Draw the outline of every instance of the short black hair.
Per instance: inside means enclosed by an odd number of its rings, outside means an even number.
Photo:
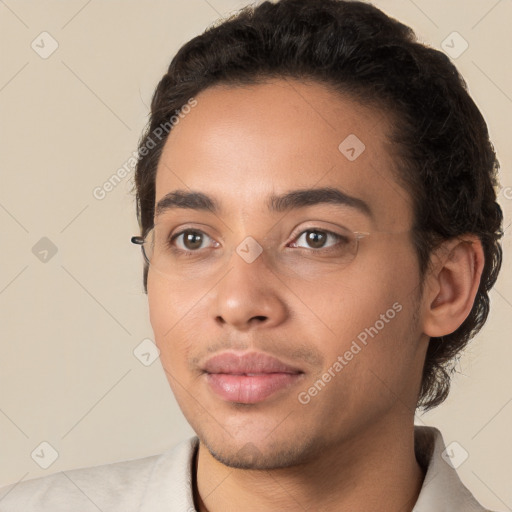
[[[220,20],[182,46],[171,62],[167,72],[160,81],[152,98],[150,120],[139,143],[139,158],[135,175],[138,217],[142,237],[152,228],[155,205],[155,180],[157,166],[167,137],[162,137],[151,151],[142,152],[155,129],[163,125],[192,98],[205,89],[216,84],[240,85],[262,83],[265,79],[285,77],[316,80],[367,106],[373,106],[392,117],[394,131],[388,135],[393,147],[398,179],[404,184],[413,201],[414,225],[413,234],[422,280],[428,267],[432,251],[441,241],[469,234],[477,235],[483,245],[485,263],[477,294],[471,312],[458,329],[451,334],[430,340],[423,371],[421,387],[417,405],[425,410],[435,407],[446,399],[457,356],[486,321],[489,311],[489,291],[496,281],[502,260],[501,244],[503,213],[496,200],[498,161],[483,117],[469,94],[465,81],[445,54],[418,41],[412,29],[387,15],[371,4],[359,1],[329,0],[282,0],[249,5],[228,18]],[[144,269],[144,288],[147,293],[147,264]]]

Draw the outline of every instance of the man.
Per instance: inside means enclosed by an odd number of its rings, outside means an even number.
[[[449,391],[451,362],[488,318],[488,294],[500,270],[502,214],[495,195],[497,163],[484,120],[465,89],[463,80],[445,55],[417,43],[411,30],[367,3],[332,0],[283,0],[248,8],[187,43],[177,54],[153,95],[150,122],[140,144],[136,181],[141,237],[133,237],[145,254],[144,286],[148,294],[151,321],[165,374],[183,412],[198,436],[161,455],[67,472],[73,483],[61,473],[25,482],[1,493],[1,511],[278,511],[485,511],[441,456],[445,447],[441,433],[433,427],[414,426],[415,408],[429,409],[443,402]]]

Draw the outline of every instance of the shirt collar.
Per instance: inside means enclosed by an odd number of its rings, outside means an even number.
[[[445,459],[449,459],[441,432],[435,427],[414,425],[415,452],[418,463],[427,471],[413,512],[452,512],[460,510],[467,512],[486,512],[484,508],[478,503],[461,481],[453,467]],[[174,448],[163,453],[157,460],[153,468],[140,512],[195,512],[192,487],[195,456],[198,448],[199,441],[197,437],[191,437]]]
[[[484,508],[478,503],[470,492],[463,484],[450,461],[457,455],[453,450],[462,449],[459,444],[447,450],[442,434],[437,428],[429,426],[422,426],[414,425],[415,452],[418,463],[427,471],[416,503],[412,512],[450,512],[461,510],[465,512],[486,512]]]

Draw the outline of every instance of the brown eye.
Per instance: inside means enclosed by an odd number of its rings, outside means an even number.
[[[178,233],[171,238],[171,242],[179,241],[182,237],[181,244],[177,244],[179,249],[186,251],[195,251],[201,248],[205,236],[208,240],[209,236],[199,231],[193,230],[185,230],[179,233]],[[182,247],[179,246],[182,245]]]
[[[307,248],[316,249],[321,249],[328,248],[337,244],[342,245],[346,241],[345,237],[329,231],[323,230],[311,229],[309,230],[303,231],[293,244],[294,247],[305,247],[302,245],[298,245],[300,240],[304,238],[307,245],[306,250]],[[334,243],[327,245],[326,244],[329,238],[334,239]]]
[[[319,248],[323,247],[324,244],[327,239],[327,234],[322,232],[316,231],[308,231],[306,236],[306,240],[309,245],[314,248]]]

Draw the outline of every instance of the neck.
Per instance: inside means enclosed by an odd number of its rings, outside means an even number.
[[[372,426],[349,439],[328,445],[315,459],[293,467],[264,470],[245,470],[228,467],[216,460],[202,443],[200,443],[196,461],[196,485],[194,492],[198,510],[202,512],[217,512],[229,510],[247,510],[247,504],[251,503],[251,509],[262,512],[279,510],[285,512],[301,509],[343,512],[358,510],[378,510],[382,512],[411,511],[418,497],[425,474],[416,460],[414,449],[414,426],[412,422],[406,424],[402,421],[398,424]]]

